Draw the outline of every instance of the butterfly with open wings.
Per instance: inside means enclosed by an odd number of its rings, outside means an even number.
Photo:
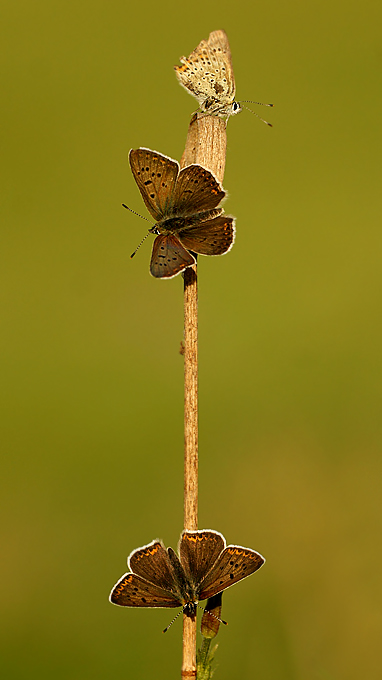
[[[226,193],[211,172],[198,165],[189,165],[181,170],[178,162],[149,149],[139,148],[130,150],[129,159],[132,172],[146,206],[156,223],[149,231],[158,235],[154,241],[150,266],[150,271],[153,276],[159,278],[171,278],[196,262],[195,253],[203,255],[222,255],[230,250],[234,242],[235,230],[233,217],[225,215],[222,208],[218,207]]]
[[[178,547],[179,557],[171,547],[166,549],[161,541],[157,539],[146,545],[133,551],[128,558],[129,571],[114,586],[110,595],[110,601],[117,605],[129,607],[149,607],[170,608],[183,607],[183,613],[194,619],[197,602],[213,596],[255,572],[264,564],[265,560],[259,553],[251,549],[235,545],[227,545],[222,533],[212,530],[182,531]]]

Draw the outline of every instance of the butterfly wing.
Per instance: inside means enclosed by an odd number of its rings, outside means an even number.
[[[166,590],[174,593],[174,575],[167,551],[162,542],[158,540],[154,540],[149,544],[135,550],[129,555],[128,562],[128,566],[130,570],[147,581]]]
[[[198,599],[203,600],[211,597],[255,572],[264,564],[265,560],[260,554],[253,550],[239,546],[229,545],[222,552],[213,567],[203,580],[198,593]]]
[[[199,224],[180,231],[178,235],[183,246],[188,249],[199,254],[208,255],[220,255],[229,251],[234,243],[235,232],[234,219],[226,215],[222,215],[210,220],[208,220]]]
[[[124,575],[116,584],[112,590],[109,598],[111,602],[119,606],[138,607],[173,607],[173,608],[182,606],[182,603],[171,593],[149,582],[137,575],[129,572]]]
[[[210,33],[208,41],[209,53],[210,57],[215,68],[219,68],[220,77],[218,77],[218,81],[223,89],[220,94],[220,98],[232,102],[235,97],[235,82],[230,48],[228,38],[224,30],[218,30]]]
[[[154,151],[145,148],[131,149],[129,155],[129,160],[132,172],[146,206],[149,211],[156,221],[160,221],[168,212],[171,208],[173,194],[179,170],[179,164],[175,161]]]
[[[206,75],[206,70],[208,73],[207,59],[208,49],[206,40],[202,40],[194,51],[190,54],[188,58],[184,57],[180,57],[181,66],[176,65],[174,67],[179,83],[193,96],[197,99],[201,107],[206,99],[215,96],[215,92],[212,85],[209,81]]]
[[[193,164],[182,169],[179,174],[174,193],[174,205],[178,215],[194,215],[200,212],[214,210],[225,196],[225,192],[212,173],[201,166]]]
[[[178,549],[181,563],[196,592],[199,588],[201,582],[205,576],[212,568],[225,546],[225,538],[218,532],[210,530],[200,530],[198,531],[183,531],[180,538]]]
[[[209,113],[222,113],[228,116],[235,94],[235,83],[229,44],[227,36],[224,31],[218,30],[210,34],[208,41],[202,40],[188,58],[184,57],[180,58],[182,65],[174,67],[178,79],[181,85],[196,97],[202,110]]]
[[[189,266],[195,264],[195,259],[183,246],[175,235],[171,234],[159,234],[154,241],[150,266],[151,275],[157,278],[170,278],[175,276],[184,269]]]

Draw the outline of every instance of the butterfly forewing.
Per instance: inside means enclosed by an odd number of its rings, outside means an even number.
[[[181,563],[188,577],[194,586],[198,587],[205,575],[212,569],[215,562],[225,546],[225,539],[220,533],[210,530],[201,530],[197,531],[184,531],[181,536],[179,543],[179,551]]]
[[[126,573],[117,583],[114,587],[109,598],[112,603],[122,606],[135,607],[180,607],[182,604],[176,597],[162,588],[148,582],[144,579],[137,575],[132,573]]]
[[[161,541],[157,540],[149,544],[133,551],[128,558],[128,565],[132,572],[152,583],[160,587],[173,592],[174,573],[166,550]]]
[[[241,546],[230,545],[226,547],[219,557],[213,568],[201,582],[198,594],[200,600],[211,597],[221,591],[243,579],[250,575],[259,569],[265,561],[263,557],[255,551]]]
[[[129,152],[129,160],[132,172],[139,188],[143,199],[147,208],[155,220],[159,221],[170,211],[173,203],[173,194],[179,170],[179,164],[175,161],[167,157],[145,148],[138,148]]]
[[[223,215],[180,231],[178,235],[181,242],[188,249],[199,254],[208,255],[220,255],[229,251],[234,242],[235,229],[234,228],[234,218]]]
[[[171,234],[160,234],[154,241],[150,266],[150,271],[153,276],[159,278],[170,278],[176,275],[185,268],[195,263],[195,259],[183,246],[175,235]]]
[[[176,207],[177,214],[190,215],[214,209],[221,201],[225,196],[225,192],[211,172],[198,165],[190,165],[181,170],[179,174],[174,193],[174,204]]]
[[[218,30],[210,33],[208,41],[209,54],[211,59],[220,67],[221,77],[219,81],[223,88],[222,95],[230,101],[233,101],[235,96],[235,82],[230,48],[228,38],[224,30]]]

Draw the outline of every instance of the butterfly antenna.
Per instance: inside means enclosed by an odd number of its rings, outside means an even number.
[[[149,219],[141,215],[127,206],[126,204],[122,204],[123,207],[128,210],[134,214],[147,221],[151,221]]]
[[[131,254],[130,259],[132,259],[135,255],[138,250],[149,235],[150,234],[150,230],[141,241],[133,253]]]
[[[134,214],[145,220],[150,222],[151,221],[147,218],[141,215],[127,206],[126,204],[122,204],[122,206]],[[133,258],[135,255],[137,251],[141,246],[145,240],[148,236],[150,232],[151,231],[149,231],[142,240],[139,244],[135,250],[131,255],[130,258]]]
[[[164,633],[168,631],[168,630],[175,621],[179,616],[182,612],[184,610],[180,610],[170,623],[162,632]]]
[[[223,620],[214,614],[210,611],[204,608],[199,605],[196,605],[205,613],[216,619],[221,623],[225,625],[228,625],[228,622],[224,620]]]
[[[274,107],[274,104],[270,103],[265,103],[249,100],[241,100],[241,101],[237,103],[253,103],[259,105],[261,105],[269,107]]]
[[[267,125],[271,127],[273,127],[273,125],[269,122],[264,119],[260,116],[254,111],[248,107],[244,106],[243,108],[244,108],[254,114],[256,117]],[[274,106],[272,105],[265,105],[268,106]],[[240,104],[242,103],[240,102],[239,102]],[[256,103],[258,102],[253,102]]]

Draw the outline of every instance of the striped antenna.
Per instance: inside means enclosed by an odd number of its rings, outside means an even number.
[[[269,122],[264,119],[260,116],[254,111],[248,107],[244,106],[243,108],[244,108],[252,113],[257,117],[263,122],[269,126],[272,127],[274,126]],[[275,105],[271,104],[267,104],[250,100],[243,100],[237,103],[240,103],[238,104],[248,103],[252,103],[269,107],[273,107]]]
[[[147,221],[151,221],[149,219],[141,215],[127,206],[126,204],[122,204],[123,207],[128,210],[134,214]]]
[[[164,633],[168,631],[168,630],[179,616],[182,612],[184,610],[180,610],[173,619],[170,623],[162,632]],[[221,623],[225,625],[229,625],[226,621],[221,619],[207,610],[207,613],[211,616],[216,619]],[[199,608],[205,612],[206,610],[198,605],[197,604],[198,608]]]
[[[270,103],[265,103],[249,100],[241,100],[241,101],[237,103],[252,103],[256,104],[270,107],[274,107],[274,104]]]
[[[138,250],[150,233],[154,233],[150,230],[149,231],[142,240],[137,247],[133,253],[131,254],[130,259],[133,258]],[[127,206],[126,204],[122,204],[122,206],[134,214],[145,220],[150,222],[151,221],[147,218],[141,215]]]
[[[135,250],[130,256],[130,259],[132,259],[135,255],[138,250],[149,235],[151,232],[149,231],[141,241]]]
[[[168,631],[168,630],[174,622],[179,616],[182,612],[183,610],[181,609],[173,619],[170,623],[162,632],[164,633]]]
[[[225,625],[228,625],[228,622],[224,620],[223,620],[211,612],[211,611],[201,607],[202,606],[197,605],[199,609],[203,610],[203,612],[218,620],[221,623]]]

